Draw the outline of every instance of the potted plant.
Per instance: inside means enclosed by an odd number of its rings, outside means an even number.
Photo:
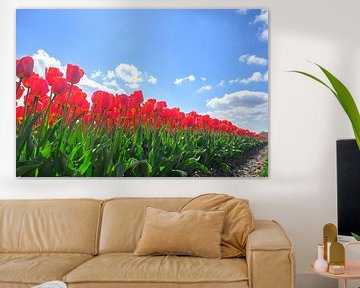
[[[329,89],[336,98],[340,104],[342,106],[350,121],[353,129],[357,145],[360,151],[360,114],[353,97],[345,85],[327,70],[321,66],[315,63],[313,64],[317,65],[324,74],[329,81],[331,86],[327,84],[323,81],[316,77],[306,72],[295,70],[289,71],[304,75],[320,83]],[[358,241],[360,241],[360,235],[353,233],[351,233],[354,238]]]

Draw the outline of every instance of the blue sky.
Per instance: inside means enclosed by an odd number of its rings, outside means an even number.
[[[77,64],[85,70],[86,76],[79,85],[90,95],[96,89],[129,93],[139,89],[143,90],[145,98],[155,98],[159,100],[166,100],[170,107],[178,107],[185,112],[195,111],[231,121],[238,126],[259,132],[268,130],[268,10],[253,9],[249,10],[49,10],[45,9],[39,10],[19,9],[17,13],[16,53],[17,59],[27,54],[35,58],[35,70],[41,74],[46,66],[57,66],[63,69],[67,63]]]

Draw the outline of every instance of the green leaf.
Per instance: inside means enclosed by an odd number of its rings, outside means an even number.
[[[34,116],[29,116],[24,124],[25,126],[21,134],[17,137],[16,142],[16,151],[17,155],[21,152],[25,144],[27,139],[29,139],[31,136],[33,124],[38,120],[41,114],[37,114]]]
[[[181,170],[173,170],[169,171],[169,172],[167,176],[174,177],[187,177],[187,173],[185,171]]]
[[[16,165],[16,177],[23,176],[28,173],[34,171],[38,168],[44,163],[42,162],[41,162],[33,160],[26,160],[28,161],[17,162]]]
[[[39,146],[43,146],[46,142],[50,138],[53,136],[55,131],[56,131],[57,127],[61,121],[62,119],[63,118],[59,119],[51,126],[52,127],[47,128],[45,135],[37,142],[39,142]],[[45,125],[44,126],[45,128]]]
[[[358,144],[360,140],[359,135],[360,137],[360,115],[357,107],[352,95],[351,94],[344,84],[324,68],[318,65],[323,72],[329,80],[334,88],[338,96],[338,100],[347,114],[352,124]],[[360,145],[359,148],[360,150]]]
[[[306,76],[320,83],[329,89],[336,97],[336,98],[338,97],[335,91],[329,86],[324,82],[318,78],[306,72],[304,72],[296,70],[292,70],[287,72],[291,72],[301,74]]]
[[[139,160],[134,160],[129,166],[124,173],[124,176],[129,176],[138,177],[142,176],[143,177],[149,176],[151,168],[151,167],[147,161],[148,160],[143,160],[137,161]]]
[[[360,235],[353,233],[351,233],[354,238],[358,241],[360,241]]]
[[[288,71],[293,72],[301,74],[306,76],[320,83],[329,89],[335,96],[344,110],[350,120],[359,149],[360,151],[360,114],[353,97],[345,85],[327,70],[318,64],[314,64],[320,68],[330,82],[333,88],[326,84],[321,80],[314,76],[308,73],[300,71]]]
[[[40,148],[40,153],[43,158],[48,159],[50,157],[51,153],[51,146],[49,142],[46,142],[46,145]]]
[[[91,165],[92,164],[91,159],[92,154],[91,151],[87,151],[85,154],[83,159],[84,159],[78,170],[82,176],[83,175],[84,175]]]

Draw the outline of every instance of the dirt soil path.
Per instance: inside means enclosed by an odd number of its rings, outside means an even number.
[[[266,160],[268,153],[268,146],[267,146],[249,151],[245,153],[239,157],[231,160],[227,163],[230,166],[231,172],[226,172],[220,168],[216,169],[212,169],[211,173],[211,177],[257,177],[259,173],[262,169]],[[191,176],[196,177],[205,177],[210,176],[200,172],[196,172]]]
[[[268,154],[268,146],[266,146],[261,149],[252,151],[241,159],[237,159],[236,162],[238,163],[231,163],[233,167],[237,167],[234,171],[234,176],[239,177],[256,177],[262,169],[264,165],[266,158]]]

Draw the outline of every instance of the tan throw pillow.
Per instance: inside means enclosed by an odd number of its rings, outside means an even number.
[[[138,256],[151,255],[189,255],[210,258],[221,258],[221,235],[225,213],[224,211],[200,211],[170,212],[150,207],[146,208],[145,220],[141,237],[133,254]]]
[[[240,257],[246,256],[246,243],[248,234],[254,230],[254,218],[248,204],[248,200],[240,200],[228,195],[220,194],[203,194],[191,200],[182,207],[181,211],[196,210],[202,210],[213,211],[222,210],[226,213],[222,235],[221,247],[223,252],[221,257],[225,258]]]

